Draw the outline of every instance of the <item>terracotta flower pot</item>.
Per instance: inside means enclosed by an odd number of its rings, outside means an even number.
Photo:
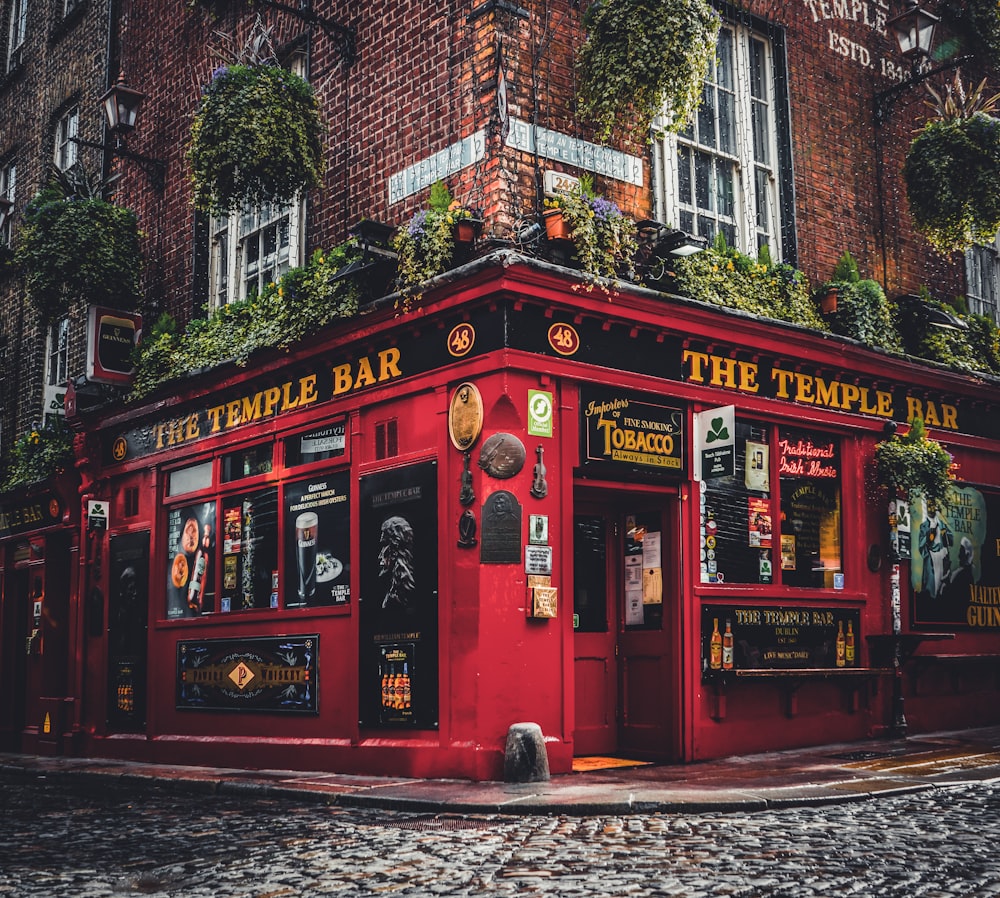
[[[454,234],[456,243],[471,244],[477,239],[482,231],[483,225],[483,221],[479,219],[469,218],[456,221],[454,227]]]
[[[820,307],[822,314],[827,315],[833,314],[837,309],[837,305],[839,290],[837,287],[829,287],[826,291],[820,298]]]
[[[548,240],[563,240],[567,241],[571,239],[571,232],[564,218],[562,210],[558,209],[550,209],[544,212],[544,219],[546,230],[546,235]]]

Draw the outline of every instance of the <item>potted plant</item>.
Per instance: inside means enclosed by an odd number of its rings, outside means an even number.
[[[877,346],[897,351],[901,349],[900,340],[893,321],[888,300],[881,285],[871,279],[862,279],[856,262],[850,252],[844,251],[834,268],[832,280],[822,285],[815,295],[821,311],[833,332],[857,340],[870,346]]]
[[[584,176],[572,190],[546,200],[546,228],[549,239],[569,239],[572,243],[575,257],[584,271],[596,277],[615,278],[621,275],[634,279],[634,258],[637,248],[635,223],[622,213],[616,203],[594,193],[591,180]]]
[[[984,98],[985,79],[967,95],[957,74],[953,87],[949,86],[943,96],[929,88],[938,116],[926,124],[911,144],[903,167],[910,209],[916,225],[935,249],[943,253],[965,249],[974,243],[991,243],[1000,227],[1000,122],[992,115],[1000,96]]]
[[[304,189],[319,185],[324,167],[321,138],[322,130],[318,100],[311,85],[300,76],[277,64],[263,63],[224,65],[216,70],[195,114],[187,157],[191,166],[195,208],[216,213],[273,203],[287,203]]]
[[[586,37],[577,58],[579,112],[596,124],[599,139],[607,140],[615,130],[633,130],[645,138],[654,117],[664,114],[666,131],[681,130],[702,99],[702,85],[714,57],[721,19],[706,0],[604,0],[590,4],[584,18]]]
[[[821,311],[824,315],[832,315],[837,309],[838,299],[842,285],[860,282],[860,274],[856,262],[850,252],[844,251],[834,268],[832,280],[825,283],[817,290],[815,296]]]
[[[875,471],[878,482],[888,488],[891,495],[919,492],[926,501],[934,501],[941,505],[946,503],[947,495],[952,482],[951,474],[953,462],[952,456],[940,443],[927,437],[924,421],[918,417],[911,419],[908,432],[903,435],[895,433],[888,439],[878,443],[875,448]]]
[[[39,482],[61,473],[73,462],[72,432],[60,416],[52,416],[44,426],[38,427],[18,438],[12,445],[10,464],[0,492]]]
[[[452,196],[446,185],[440,181],[432,185],[427,208],[417,211],[407,224],[400,228],[392,240],[392,247],[398,255],[398,284],[403,288],[414,286],[445,271],[451,264],[455,254],[456,242],[470,242],[475,239],[482,227],[482,222]]]
[[[24,273],[27,294],[43,320],[48,323],[67,315],[72,300],[81,300],[89,304],[104,304],[127,310],[135,309],[139,301],[141,261],[137,220],[133,212],[101,199],[102,185],[78,166],[66,172],[53,170],[49,184],[30,200],[25,210],[15,252],[15,262]]]

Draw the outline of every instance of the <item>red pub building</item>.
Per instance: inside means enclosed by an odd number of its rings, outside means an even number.
[[[646,143],[599,146],[571,113],[572,53],[583,37],[579,13],[571,2],[451,4],[437,18],[417,4],[329,4],[310,22],[270,8],[275,43],[304,62],[328,120],[328,179],[275,231],[291,268],[365,218],[404,224],[439,179],[486,220],[476,246],[414,296],[378,290],[358,310],[290,344],[174,378],[141,399],[85,405],[86,385],[68,403],[77,460],[64,479],[4,498],[2,668],[18,687],[2,730],[8,749],[175,762],[489,780],[501,776],[508,727],[526,720],[541,726],[552,772],[570,772],[574,756],[617,755],[672,762],[998,722],[1000,547],[997,381],[805,325],[697,300],[664,279],[599,279],[580,271],[568,246],[537,236],[545,184],[587,173],[634,218],[666,220],[706,239],[720,233],[766,266],[760,247],[821,283],[848,246],[889,294],[970,292],[967,258],[934,256],[909,223],[897,173],[916,99],[904,94],[882,131],[873,123],[873,97],[907,76],[896,57],[885,4],[751,4],[753,14],[726,8],[699,126]],[[227,247],[216,235],[201,258],[197,239],[225,225],[192,216],[179,135],[197,101],[187,83],[202,70],[212,24],[193,15],[158,30],[125,14],[121,65],[148,93],[156,127],[145,150],[166,160],[166,190],[160,193],[124,160],[118,201],[136,207],[149,235],[149,293],[180,317],[203,275],[210,309],[218,298]],[[891,499],[872,473],[875,446],[918,417],[955,458],[957,477],[947,506]],[[722,150],[707,134],[731,86],[735,110],[752,111],[771,149]],[[714,185],[756,170],[757,211],[741,209],[751,185],[701,196],[710,168]],[[248,35],[254,17],[237,4],[219,14],[235,35]],[[234,281],[248,281],[248,243],[243,243]],[[165,76],[158,52],[178,65]],[[45,617],[55,595],[59,621]]]

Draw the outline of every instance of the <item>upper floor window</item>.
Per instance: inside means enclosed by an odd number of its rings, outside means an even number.
[[[781,190],[784,177],[782,161],[788,150],[788,135],[779,112],[784,92],[777,75],[776,49],[773,40],[742,25],[724,25],[719,32],[716,55],[704,84],[702,103],[689,127],[677,135],[667,135],[657,146],[660,174],[656,200],[660,219],[681,229],[713,240],[720,231],[730,246],[754,256],[767,244],[774,259],[783,259],[782,229],[790,230],[782,215]]]
[[[43,422],[48,420],[51,416],[64,414],[64,404],[69,366],[69,345],[70,319],[66,317],[52,324],[47,335],[46,356],[46,371],[43,395]]]
[[[54,160],[55,164],[60,170],[65,171],[69,169],[76,163],[78,155],[78,147],[76,141],[79,128],[79,114],[77,106],[69,110],[59,119],[56,129]]]
[[[998,311],[998,296],[1000,296],[1000,234],[991,245],[985,246],[974,246],[966,251],[966,267],[968,312],[988,316],[996,322],[1000,322]]]
[[[10,7],[10,19],[7,61],[7,72],[12,71],[22,63],[22,50],[26,35],[27,13],[27,0],[11,0]]]
[[[260,292],[269,284],[275,282],[290,268],[300,264],[300,203],[294,202],[287,205],[270,205],[241,211],[230,216],[213,218],[210,268],[212,308],[217,308],[231,302],[242,300]]]
[[[16,175],[16,165],[12,161],[0,167],[0,197],[12,204],[15,199]],[[11,223],[11,216],[7,215],[4,219],[0,232],[0,246],[10,247],[12,234]]]

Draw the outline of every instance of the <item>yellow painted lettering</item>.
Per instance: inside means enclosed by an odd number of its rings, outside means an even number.
[[[772,369],[772,380],[777,383],[777,389],[776,394],[777,398],[786,399],[790,399],[789,390],[789,385],[795,373],[793,372],[778,368]]]
[[[892,398],[892,393],[885,391],[876,391],[877,401],[877,415],[885,417],[891,417],[893,413]]]
[[[852,384],[841,384],[842,396],[842,403],[841,408],[850,411],[860,398],[861,394],[860,388],[856,385]]]
[[[369,358],[365,355],[358,363],[358,368],[353,387],[354,390],[367,386],[373,385],[376,381]]]
[[[712,374],[710,382],[712,386],[731,388],[735,388],[737,384],[735,372],[736,372],[736,360],[713,355],[711,357],[711,366]]]
[[[756,363],[748,362],[739,362],[739,369],[740,374],[739,385],[739,389],[744,392],[755,393],[759,392],[759,384],[757,380],[758,366]]]
[[[813,384],[814,378],[810,375],[800,373],[796,373],[795,376],[796,387],[795,400],[802,402],[811,403],[815,402],[815,397],[813,393]]]
[[[333,367],[333,376],[334,382],[333,395],[338,395],[350,390],[352,385],[351,369],[349,364],[344,364]]]
[[[928,400],[926,404],[924,422],[928,425],[937,427],[940,426],[940,419],[937,412],[937,407],[935,402]]]
[[[690,369],[687,380],[697,383],[705,383],[705,377],[704,370],[709,360],[708,354],[691,350],[684,350],[682,357],[682,363],[690,363]]]
[[[262,393],[258,392],[252,396],[245,396],[242,400],[242,405],[241,418],[244,423],[256,421],[261,417],[261,409]]]
[[[953,430],[958,430],[957,419],[957,407],[943,402],[941,406],[942,418],[941,427]]]
[[[300,385],[299,404],[303,406],[314,403],[318,398],[316,387],[317,375],[312,374],[300,379]]]
[[[399,348],[392,348],[379,352],[380,366],[379,382],[395,377],[401,377],[402,373],[398,363],[401,355]]]
[[[280,400],[281,394],[280,388],[276,387],[269,387],[263,391],[262,417],[268,417],[274,413]]]
[[[193,412],[186,420],[185,440],[197,439],[200,435],[200,430],[198,414]]]
[[[918,399],[911,396],[907,396],[907,421],[911,421],[916,417],[923,418],[923,403]]]
[[[239,425],[240,421],[240,414],[242,406],[241,401],[237,399],[230,402],[226,403],[226,420],[225,425],[227,429]]]
[[[207,415],[211,422],[211,427],[210,432],[215,433],[219,431],[221,426],[221,417],[224,410],[224,406],[220,405],[207,409]]]
[[[292,398],[291,394],[292,380],[282,384],[282,402],[280,411],[284,412],[293,409],[297,407],[299,403],[299,397]]]
[[[816,399],[816,404],[826,407],[839,408],[839,382],[834,380],[829,382],[819,377],[815,377]]]

